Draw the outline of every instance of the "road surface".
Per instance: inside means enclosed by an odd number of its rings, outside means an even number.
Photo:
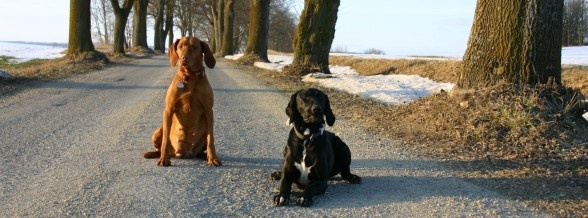
[[[220,61],[215,69],[207,71],[215,96],[215,122],[216,148],[223,165],[219,167],[208,166],[205,161],[198,159],[181,160],[172,159],[172,167],[158,167],[155,159],[143,159],[142,153],[153,149],[150,139],[151,133],[161,124],[165,90],[175,72],[170,66],[165,55],[126,64],[116,64],[105,69],[60,80],[31,85],[29,89],[13,95],[0,97],[0,217],[93,217],[97,216],[118,217],[262,217],[398,217],[481,216],[547,216],[537,210],[456,178],[446,168],[431,160],[417,158],[396,148],[394,141],[372,134],[345,120],[339,120],[329,129],[342,137],[350,146],[352,153],[352,172],[364,178],[362,184],[354,185],[332,180],[326,194],[314,198],[314,205],[308,209],[293,205],[285,207],[272,207],[271,199],[277,192],[277,181],[269,181],[269,174],[281,167],[283,149],[289,129],[284,109],[291,94],[267,86],[228,62]]]

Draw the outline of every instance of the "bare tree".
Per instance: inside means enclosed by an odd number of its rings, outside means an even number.
[[[224,12],[225,4],[225,0],[217,0],[215,6],[211,7],[214,24],[213,26],[214,28],[214,44],[212,47],[214,48],[213,52],[216,54],[220,53],[220,52],[222,45],[222,37],[224,34],[224,19],[225,17],[223,16]]]
[[[112,7],[115,15],[114,37],[113,48],[113,54],[125,54],[125,30],[128,19],[129,14],[133,6],[133,0],[124,0],[123,6],[121,7],[118,0],[111,0]]]
[[[249,30],[250,26],[250,0],[242,0],[240,1],[235,1],[234,11],[233,38],[233,53],[244,53],[246,49],[248,41]]]
[[[214,34],[215,28],[214,23],[215,15],[213,15],[215,9],[214,8],[216,4],[216,0],[201,0],[201,5],[200,3],[198,12],[201,16],[198,23],[196,24],[200,30],[199,31],[207,41],[209,41],[210,46],[212,51],[214,52],[214,49],[212,49],[215,45],[214,44]]]
[[[179,6],[177,7],[176,8],[176,19],[177,24],[175,25],[179,28],[181,36],[193,36],[193,26],[191,25],[193,21],[192,22],[194,13],[195,15],[196,1],[192,0],[179,0],[175,3]]]
[[[148,46],[147,39],[147,8],[150,0],[134,0],[134,17],[133,21],[134,25],[133,32],[133,46],[135,50],[145,51],[152,52]]]
[[[111,5],[109,4],[107,0],[95,0],[92,4],[92,10],[91,8],[93,25],[95,29],[95,35],[99,40],[100,43],[104,45],[109,45],[111,41],[112,33],[112,26],[115,24],[110,15],[113,13]]]
[[[170,0],[158,0],[153,4],[154,8],[154,15],[155,19],[154,28],[154,50],[161,53],[164,53],[166,48],[165,41],[169,31],[173,28],[173,18],[174,2],[176,1]]]
[[[134,15],[133,17],[134,12],[131,10],[129,14],[124,33],[125,37],[124,47],[125,51],[131,48],[134,31]],[[130,0],[133,1],[135,0]]]
[[[289,3],[283,0],[272,0],[270,6],[270,19],[268,41],[268,49],[284,52],[293,52],[293,47],[292,47],[294,35],[295,35],[297,18],[295,14],[293,14],[289,8]]]
[[[561,48],[563,5],[563,1],[525,0],[518,1],[506,0],[478,0],[472,29],[467,49],[462,62],[462,70],[458,86],[465,88],[475,88],[492,85],[502,81],[515,84],[561,83]]]
[[[588,27],[588,15],[584,0],[565,0],[564,3],[563,28],[563,33],[562,42],[564,46],[584,45],[584,39],[587,35],[586,34]]]
[[[90,0],[70,0],[69,40],[68,45],[67,56],[73,56],[78,55],[87,52],[93,52],[95,51],[91,36],[91,5]]]
[[[225,5],[224,3],[223,18],[224,22],[223,27],[224,31],[222,37],[222,45],[218,55],[220,56],[231,55],[234,53],[233,36],[234,14],[234,0],[224,0]]]
[[[251,64],[256,61],[269,62],[267,55],[267,49],[269,26],[269,20],[270,0],[250,0],[250,18],[248,39],[247,48],[244,55],[240,60],[244,60],[246,64]]]
[[[337,17],[338,8],[340,4],[340,0],[305,0],[304,8],[300,16],[300,22],[297,27],[296,34],[294,40],[294,59],[292,64],[283,69],[284,72],[292,74],[306,74],[319,71],[330,75],[329,65],[329,53],[334,36]]]

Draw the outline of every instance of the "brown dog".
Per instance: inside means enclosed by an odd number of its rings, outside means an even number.
[[[208,45],[194,37],[183,37],[170,46],[168,54],[171,65],[174,68],[179,60],[180,65],[174,78],[167,91],[165,99],[166,104],[163,113],[163,125],[156,130],[151,138],[157,151],[144,153],[144,158],[159,158],[158,166],[171,166],[170,156],[178,158],[190,158],[203,155],[205,150],[207,159],[209,165],[217,166],[222,165],[215,152],[213,129],[213,105],[214,101],[212,88],[206,76],[203,60],[209,68],[214,68],[216,61]]]

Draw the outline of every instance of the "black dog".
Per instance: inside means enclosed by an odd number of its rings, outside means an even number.
[[[281,172],[275,172],[270,176],[276,180],[280,180],[279,194],[273,197],[274,204],[278,206],[286,206],[289,202],[292,183],[296,183],[303,191],[298,203],[302,206],[310,206],[312,202],[312,197],[325,192],[327,188],[327,180],[340,173],[343,179],[354,184],[362,183],[360,177],[350,173],[351,154],[349,148],[339,137],[332,133],[324,130],[325,120],[330,127],[334,124],[335,118],[330,106],[328,96],[319,90],[313,88],[300,90],[291,96],[291,99],[286,109],[286,113],[289,117],[288,123],[294,126],[290,132],[284,152],[284,162]]]

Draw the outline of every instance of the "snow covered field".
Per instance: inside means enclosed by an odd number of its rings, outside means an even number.
[[[0,40],[0,56],[10,56],[15,57],[17,62],[24,62],[35,58],[48,59],[58,58],[64,56],[64,52],[67,48],[66,46],[58,44],[52,45],[48,45],[30,44],[24,43],[2,42]]]
[[[324,87],[333,88],[368,98],[372,98],[390,105],[396,105],[405,104],[431,94],[440,92],[441,90],[448,91],[452,89],[455,84],[451,83],[441,83],[416,75],[387,75],[361,76],[348,66],[332,66],[329,67],[332,74],[325,78],[325,75],[319,74],[308,75],[302,78],[303,81],[317,83]],[[571,47],[562,49],[562,64],[579,65],[584,65],[588,66],[588,47]],[[256,62],[254,66],[261,68],[278,71],[282,69],[283,67],[292,63],[294,57],[285,55],[269,55],[268,57],[271,63]],[[358,54],[351,54],[351,55],[363,58],[379,58],[398,59],[402,58],[413,59],[420,57],[374,55]],[[460,60],[462,57],[428,57],[425,59],[449,59]],[[242,54],[231,56],[227,56],[224,58],[236,60],[241,57]],[[345,55],[349,56],[350,54],[331,54],[334,55]]]

